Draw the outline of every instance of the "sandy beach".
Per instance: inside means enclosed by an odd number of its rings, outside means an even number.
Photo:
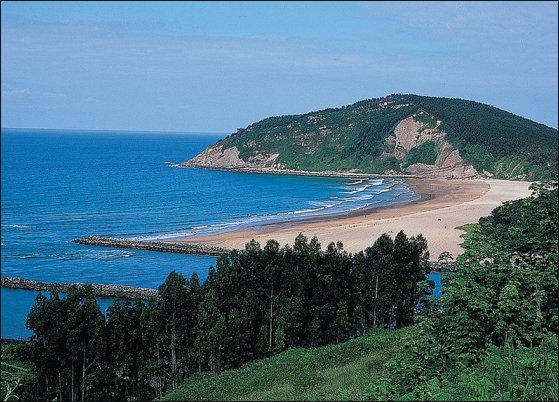
[[[402,229],[409,236],[421,234],[427,238],[431,260],[436,261],[441,252],[448,251],[455,257],[463,251],[460,245],[464,231],[456,228],[463,225],[477,222],[480,217],[489,215],[491,211],[505,201],[528,197],[531,193],[528,186],[532,183],[489,179],[479,180],[405,179],[416,193],[421,195],[421,200],[406,204],[368,210],[358,215],[334,217],[317,221],[305,221],[297,223],[268,225],[256,228],[245,229],[216,235],[193,237],[172,241],[230,248],[243,248],[252,238],[263,244],[269,239],[275,239],[281,244],[292,244],[296,236],[301,232],[309,238],[316,235],[324,248],[329,242],[341,240],[346,250],[353,253],[360,251],[371,245],[381,234],[387,233],[393,237]]]

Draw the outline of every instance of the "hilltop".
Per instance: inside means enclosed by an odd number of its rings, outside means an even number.
[[[488,105],[468,100],[397,94],[385,97],[361,101],[350,105],[303,114],[271,117],[252,124],[221,140],[180,166],[239,170],[278,171],[326,171],[416,176],[438,178],[465,178],[488,177],[522,180],[548,179],[557,177],[557,130]]]

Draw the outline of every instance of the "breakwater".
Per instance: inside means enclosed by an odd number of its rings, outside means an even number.
[[[98,297],[106,297],[125,298],[147,300],[154,299],[157,295],[157,289],[118,285],[93,284],[75,283],[56,283],[36,281],[15,277],[5,277],[1,279],[1,287],[6,288],[19,289],[40,291],[57,292],[67,292],[71,286],[91,286],[94,294]]]
[[[161,242],[127,239],[98,236],[88,236],[72,240],[72,242],[81,244],[115,248],[138,249],[161,252],[185,254],[193,254],[215,256],[226,255],[232,250],[225,248],[202,245],[196,245],[180,243]]]

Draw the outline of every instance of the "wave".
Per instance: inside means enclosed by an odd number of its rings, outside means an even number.
[[[349,191],[345,191],[342,193],[347,194],[354,194],[365,191],[366,190],[371,187],[373,186],[369,184],[366,185],[358,188],[354,190]]]
[[[378,179],[361,179],[349,183],[344,186],[336,187],[336,193],[328,196],[322,200],[315,200],[306,202],[311,208],[303,208],[290,211],[282,211],[266,214],[232,217],[230,221],[195,225],[185,230],[171,233],[161,233],[150,236],[139,237],[138,239],[147,240],[166,240],[176,238],[209,235],[221,233],[248,227],[255,227],[277,223],[298,221],[308,218],[334,216],[386,204],[397,201],[402,193],[408,194],[410,190],[406,188],[395,187],[404,181]],[[392,195],[378,196],[387,193]]]
[[[3,258],[16,259],[27,259],[38,258],[41,256],[33,255],[4,255]]]
[[[111,260],[125,258],[131,258],[135,254],[128,250],[118,250],[114,249],[112,250],[83,250],[71,252],[60,255],[53,254],[48,256],[59,258],[62,260],[79,260],[88,259],[107,260]]]

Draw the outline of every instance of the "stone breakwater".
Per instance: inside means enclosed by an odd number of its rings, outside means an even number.
[[[200,245],[195,245],[167,242],[160,242],[126,239],[97,236],[88,236],[72,240],[72,242],[81,244],[115,248],[140,249],[152,251],[173,253],[186,254],[194,254],[215,256],[226,255],[232,250],[219,247]]]
[[[117,285],[92,284],[76,283],[55,283],[43,282],[14,277],[6,277],[1,279],[1,286],[5,288],[22,289],[29,290],[55,292],[67,292],[71,286],[81,287],[90,285],[95,296],[102,297],[128,298],[133,299],[149,300],[155,298],[158,294],[156,289]]]

